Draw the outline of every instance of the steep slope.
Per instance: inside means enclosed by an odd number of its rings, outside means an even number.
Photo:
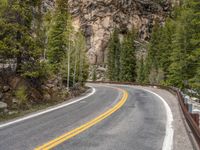
[[[81,28],[86,38],[87,42],[88,56],[91,66],[95,66],[95,71],[97,67],[97,78],[101,78],[104,76],[107,59],[107,52],[106,50],[110,36],[114,28],[119,28],[121,33],[122,34],[134,27],[139,31],[139,35],[137,43],[139,45],[140,49],[139,53],[146,53],[146,47],[145,49],[146,42],[150,39],[150,35],[156,20],[162,24],[163,24],[171,9],[175,5],[180,1],[178,0],[116,0],[75,0],[69,0],[69,9],[72,15],[73,21],[73,25],[77,30]],[[49,9],[53,10],[55,4],[55,0],[43,0],[43,12]],[[94,67],[91,67],[90,72],[90,78],[92,77],[92,73],[94,69]]]
[[[122,33],[129,29],[130,29],[134,26],[135,28],[139,30],[139,37],[141,41],[149,40],[152,27],[157,19],[160,23],[164,22],[164,21],[170,10],[172,6],[176,1],[168,0],[159,1],[155,0],[117,0],[119,1],[113,0],[78,0],[74,1],[70,0],[70,10],[72,15],[74,19],[74,26],[77,28],[81,27],[85,34],[87,40],[89,59],[91,64],[102,64],[106,62],[106,54],[105,50],[111,33],[115,27],[120,28]]]

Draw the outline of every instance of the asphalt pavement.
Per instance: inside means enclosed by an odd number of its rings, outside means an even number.
[[[166,131],[166,112],[162,101],[155,95],[146,91],[132,87],[118,87],[128,92],[128,98],[124,105],[115,112],[101,121],[95,124],[85,131],[69,139],[58,145],[52,149],[59,150],[160,150],[162,149]],[[83,100],[77,102],[73,104],[30,119],[26,120],[1,128],[0,129],[0,150],[32,150],[39,146],[40,146],[84,124],[94,118],[97,117],[109,109],[113,107],[120,101],[123,96],[123,92],[115,88],[102,85],[91,84],[97,90],[93,95]],[[79,98],[69,100],[73,101]]]

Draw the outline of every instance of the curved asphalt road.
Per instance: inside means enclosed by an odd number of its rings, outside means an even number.
[[[54,148],[56,150],[161,150],[162,148],[165,135],[166,119],[166,114],[164,106],[161,100],[153,94],[142,90],[129,87],[120,87],[128,92],[128,98],[125,104],[121,108],[104,120],[85,131],[66,141]],[[65,133],[70,131],[75,128],[80,126],[85,123],[98,116],[118,103],[122,96],[122,92],[114,88],[103,86],[105,85],[97,85],[93,84],[96,90],[95,94],[81,101],[57,110],[11,125],[6,127],[0,128],[0,150],[31,150],[48,142]]]

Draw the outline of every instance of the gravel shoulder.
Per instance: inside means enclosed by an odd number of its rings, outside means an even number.
[[[165,90],[152,87],[143,87],[137,86],[137,88],[150,90],[150,91],[154,92],[164,98],[170,107],[173,114],[173,119],[174,119],[173,123],[174,131],[174,140],[173,138],[174,145],[173,149],[176,150],[199,150],[194,140],[193,136],[189,127],[182,112],[181,108],[177,99],[175,95],[174,95],[168,91]]]

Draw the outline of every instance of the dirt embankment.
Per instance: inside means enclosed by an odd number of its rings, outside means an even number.
[[[52,77],[47,80],[44,82],[37,80],[30,79],[26,79],[22,77],[14,75],[9,75],[11,76],[2,77],[1,75],[0,82],[0,121],[11,118],[31,112],[40,109],[59,103],[79,95],[87,90],[87,88],[79,85],[78,84],[72,89],[68,92],[66,89],[66,87],[61,81],[58,77]]]

